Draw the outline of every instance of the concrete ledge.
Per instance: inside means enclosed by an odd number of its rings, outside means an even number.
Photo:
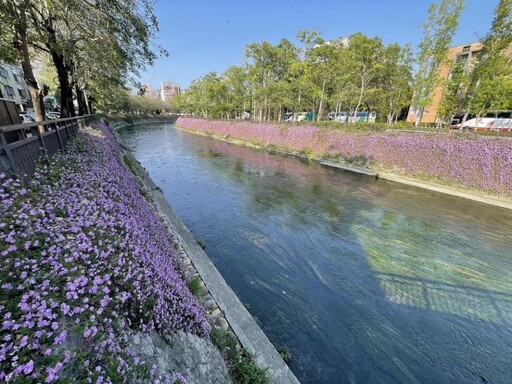
[[[329,161],[324,161],[320,160],[319,163],[326,166],[343,169],[348,171],[366,175],[374,177],[377,177],[377,172],[371,169],[367,168],[350,165],[346,164]]]
[[[483,203],[508,209],[512,209],[512,200],[508,199],[491,196],[481,196],[477,194],[463,191],[453,188],[436,184],[429,183],[394,174],[382,172],[378,172],[376,177],[383,179],[413,186],[437,192],[463,198]]]
[[[268,376],[274,384],[296,384],[300,383],[253,318],[232,290],[188,229],[174,211],[167,201],[164,195],[145,170],[130,152],[128,152],[145,184],[151,191],[152,197],[159,210],[166,218],[172,230],[178,238],[182,246],[225,317],[231,328],[242,345],[254,354],[259,367],[268,369]],[[126,149],[127,147],[120,143]]]

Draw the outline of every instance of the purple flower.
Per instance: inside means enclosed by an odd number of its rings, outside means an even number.
[[[55,345],[59,345],[63,343],[65,340],[67,336],[67,331],[65,330],[62,332],[55,338],[54,343]]]
[[[25,192],[26,198],[18,199],[21,188],[18,182],[5,177],[0,188],[1,237],[7,245],[0,267],[11,283],[3,283],[2,289],[17,289],[17,306],[21,309],[13,320],[11,313],[3,314],[2,330],[4,339],[0,345],[0,359],[2,367],[12,367],[11,371],[1,372],[5,379],[12,380],[15,370],[21,374],[28,373],[33,380],[41,374],[44,382],[57,382],[59,373],[74,357],[51,345],[62,345],[67,339],[66,327],[84,327],[83,335],[90,346],[84,353],[93,368],[95,362],[113,359],[119,363],[119,373],[130,382],[130,368],[140,359],[130,347],[127,335],[128,327],[145,332],[157,331],[167,341],[177,328],[204,336],[210,331],[200,306],[188,290],[176,268],[178,258],[165,227],[141,193],[140,189],[123,163],[116,143],[104,125],[101,131],[91,131],[68,145],[66,152],[57,154],[37,171]],[[107,383],[108,379],[100,367],[97,374],[87,368],[84,381],[94,382],[100,377]],[[11,253],[20,251],[15,246],[21,244],[24,250],[38,249],[38,256],[14,257]],[[37,366],[44,356],[60,362],[53,367]],[[154,368],[145,382],[151,382],[160,375]],[[18,354],[10,352],[16,348],[30,349],[29,353]],[[95,337],[101,331],[102,338]]]
[[[28,343],[28,336],[23,336],[21,340],[20,339],[20,343],[19,346],[21,347],[25,347]]]

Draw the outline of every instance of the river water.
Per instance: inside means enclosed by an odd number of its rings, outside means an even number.
[[[177,130],[171,125],[154,124],[123,129],[120,135],[163,191],[167,199],[198,240],[205,244],[207,254],[276,347],[286,347],[292,355],[291,368],[302,383],[512,383],[512,211],[338,170],[295,158],[239,146]]]

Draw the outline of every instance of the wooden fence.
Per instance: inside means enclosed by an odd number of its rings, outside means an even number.
[[[13,100],[1,99],[0,97],[0,126],[17,124],[21,123],[17,108],[15,103]]]
[[[82,127],[92,115],[88,115],[78,117],[58,119],[35,123],[10,125],[0,126],[0,170],[15,175],[21,179],[24,180],[32,176],[35,170],[37,162],[42,154],[46,154],[51,156],[59,150],[64,148],[69,140],[77,135],[78,129]]]

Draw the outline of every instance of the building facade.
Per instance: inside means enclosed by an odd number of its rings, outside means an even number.
[[[0,98],[2,98],[14,101],[18,107],[20,111],[27,111],[27,109],[32,107],[29,90],[24,78],[24,74],[20,65],[11,65],[0,61]]]
[[[440,81],[438,85],[434,90],[431,105],[426,108],[423,114],[421,122],[424,123],[436,123],[438,119],[438,111],[444,94],[445,88],[451,72],[452,65],[456,62],[463,62],[466,70],[470,70],[476,59],[482,50],[483,48],[483,44],[476,42],[471,44],[461,45],[450,48],[447,62],[441,65],[438,72]],[[411,105],[407,118],[407,122],[416,122],[416,117],[415,112]]]
[[[162,82],[160,85],[160,97],[162,101],[167,102],[171,100],[172,100],[172,98],[181,93],[181,89],[180,85],[169,82]]]
[[[145,91],[144,96],[151,99],[158,99],[160,91],[152,87],[151,83],[146,83],[148,84],[144,84],[143,87]]]

